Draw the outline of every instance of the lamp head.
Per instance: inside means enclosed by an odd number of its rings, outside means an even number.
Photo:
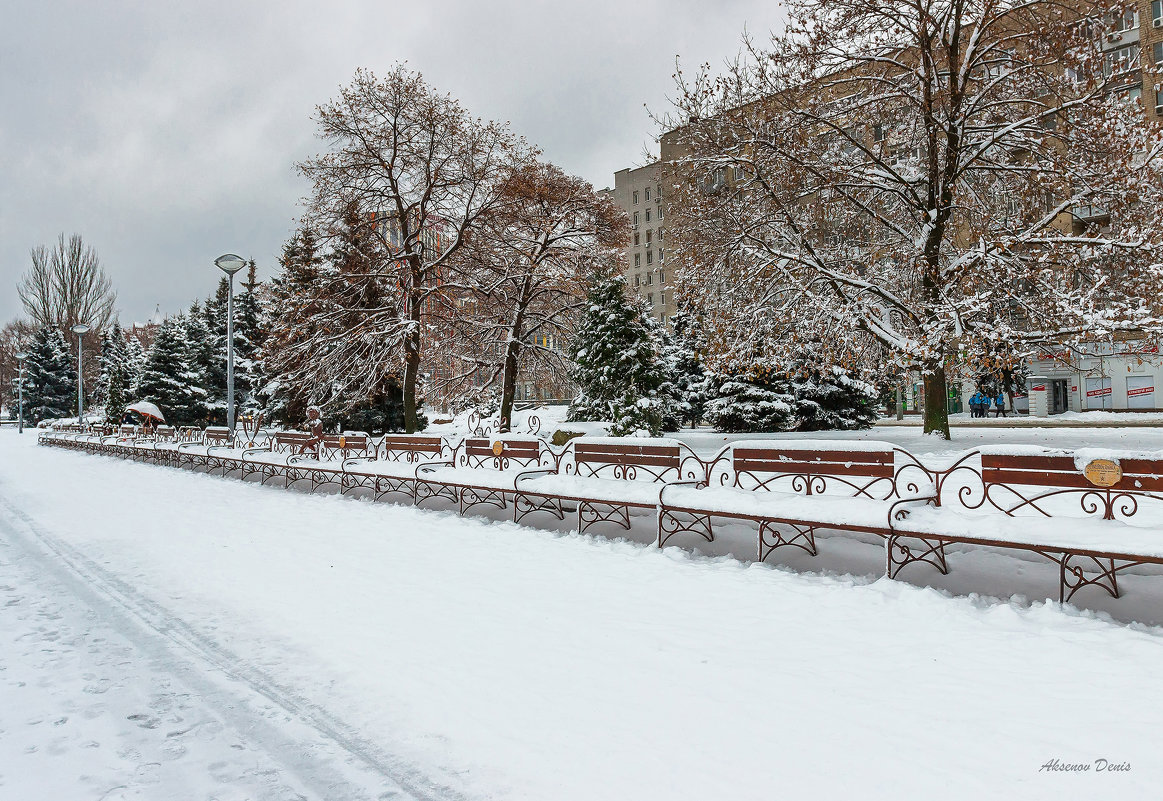
[[[29,354],[26,352],[20,352],[15,354],[16,359],[21,362],[28,358]]]
[[[229,275],[233,275],[243,268],[246,263],[244,259],[234,254],[226,254],[219,257],[215,260],[215,265],[225,272]]]
[[[78,335],[82,335],[89,332],[91,329],[91,325],[80,323],[71,327],[71,331]]]

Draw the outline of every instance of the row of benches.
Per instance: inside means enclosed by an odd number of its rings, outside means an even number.
[[[744,521],[757,525],[757,558],[762,561],[782,547],[797,547],[815,556],[817,530],[862,532],[884,538],[887,576],[894,577],[906,566],[923,563],[948,573],[947,545],[1019,548],[1048,558],[1059,565],[1061,601],[1087,586],[1099,586],[1118,597],[1117,575],[1131,566],[1163,563],[1163,455],[1110,460],[1097,479],[1072,453],[1031,448],[998,448],[973,451],[945,464],[927,464],[890,443],[837,441],[766,441],[735,443],[705,460],[678,441],[580,438],[557,450],[536,437],[468,438],[454,443],[435,436],[389,435],[375,440],[364,434],[329,435],[304,454],[309,434],[275,431],[251,447],[231,446],[225,429],[208,429],[199,437],[100,436],[58,432],[41,435],[44,442],[141,460],[290,485],[305,483],[313,490],[333,485],[343,494],[363,489],[375,499],[401,494],[416,504],[444,497],[462,512],[481,504],[513,509],[514,521],[545,513],[561,520],[573,512],[579,532],[607,522],[629,530],[633,511],[655,513],[659,547],[682,535],[714,541],[716,524]]]

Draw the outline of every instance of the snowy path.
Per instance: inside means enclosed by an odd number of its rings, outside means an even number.
[[[179,798],[314,798],[441,797],[441,786],[466,799],[755,799],[1156,797],[1163,773],[1157,750],[1163,697],[1157,678],[1163,645],[1160,629],[1121,625],[1052,604],[987,603],[895,582],[811,575],[588,537],[564,535],[444,513],[298,493],[43,447],[0,431],[0,598],[17,603],[0,608],[0,798]],[[1051,761],[1130,763],[1127,772],[1058,773],[1039,769]]]
[[[449,797],[409,775],[403,779],[417,794],[407,793],[391,774],[401,772],[334,718],[278,684],[258,668],[242,660],[43,529],[0,496],[0,591],[5,613],[0,618],[0,662],[6,723],[0,731],[0,797],[33,799],[229,798],[278,799],[307,798],[396,799]]]

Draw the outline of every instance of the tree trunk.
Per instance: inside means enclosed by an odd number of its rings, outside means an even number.
[[[416,433],[420,430],[417,397],[417,388],[420,365],[420,337],[421,299],[415,289],[409,299],[409,316],[412,324],[404,339],[403,345],[405,366],[403,385],[403,405],[405,432],[409,434]],[[419,279],[417,271],[413,268],[413,283],[417,283]]]
[[[511,338],[507,345],[504,365],[502,389],[502,398],[500,408],[500,431],[507,432],[511,430],[512,420],[512,414],[515,396],[515,387],[518,375],[518,362],[520,347],[520,342]]]
[[[943,364],[939,361],[924,363],[922,376],[924,391],[924,434],[938,434],[946,440],[950,439],[948,414],[947,383]]]

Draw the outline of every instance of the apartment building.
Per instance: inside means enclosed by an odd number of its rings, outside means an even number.
[[[631,233],[625,252],[624,271],[629,289],[647,302],[655,318],[665,325],[676,311],[672,277],[666,269],[663,188],[663,163],[659,161],[643,167],[622,169],[615,173],[615,184],[610,193],[615,202],[628,213],[631,224]]]

